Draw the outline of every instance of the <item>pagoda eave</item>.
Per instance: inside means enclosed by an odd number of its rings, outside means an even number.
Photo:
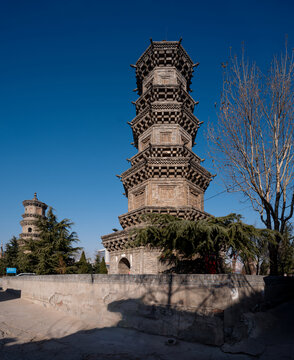
[[[123,229],[140,225],[143,223],[142,217],[147,214],[153,214],[151,213],[160,214],[169,214],[179,218],[195,221],[207,218],[211,216],[211,215],[193,206],[186,206],[174,207],[168,206],[162,207],[164,206],[143,206],[139,208],[119,216],[119,221]]]
[[[25,238],[29,239],[30,238],[39,238],[40,234],[38,233],[21,233],[20,236],[20,238],[24,239]]]
[[[145,157],[121,175],[121,180],[124,187],[126,196],[128,196],[128,190],[150,178],[182,178],[193,181],[205,191],[209,185],[212,175],[203,167],[199,163],[199,158],[191,152],[190,157]]]
[[[201,160],[201,158],[194,153],[187,147],[184,145],[166,144],[168,145],[159,144],[161,145],[153,145],[149,144],[149,146],[144,150],[136,154],[128,160],[130,161],[132,166],[133,166],[139,162],[150,157],[154,157],[158,156],[163,157],[176,157],[176,158],[188,156],[193,159],[200,164]]]
[[[23,205],[24,207],[29,206],[33,206],[42,208],[46,210],[48,206],[44,203],[34,199],[30,200],[25,200],[23,201]]]
[[[107,235],[101,236],[103,246],[109,251],[113,251],[120,250],[124,249],[132,238],[132,234],[130,234],[130,231],[124,230],[120,230]]]

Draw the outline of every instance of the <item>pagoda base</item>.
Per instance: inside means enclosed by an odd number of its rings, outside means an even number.
[[[157,249],[151,249],[147,247],[141,247],[133,248],[126,245],[131,242],[134,236],[133,230],[135,227],[142,226],[142,215],[150,213],[169,214],[185,219],[195,221],[206,218],[210,215],[192,206],[180,207],[149,207],[145,206],[135,210],[119,217],[122,226],[127,228],[101,237],[103,246],[108,250],[110,258],[110,263],[109,274],[156,274],[164,272],[169,269],[170,266],[160,261],[161,251]]]
[[[146,247],[137,247],[135,248],[127,247],[127,242],[131,241],[133,236],[130,229],[126,230],[118,231],[111,234],[102,236],[102,242],[104,246],[109,252],[110,259],[109,260],[109,274],[156,274],[161,273],[168,269],[168,266],[160,261],[161,251],[154,249],[150,249]]]
[[[162,273],[169,268],[159,261],[161,252],[157,250],[152,249],[148,249],[145,247],[139,247],[139,248],[116,251],[110,254],[110,274],[155,274]]]
[[[160,260],[161,251],[154,249],[149,249],[146,247],[142,246],[134,248],[127,247],[127,242],[132,241],[132,236],[131,229],[118,231],[111,234],[102,236],[102,242],[104,246],[109,252],[109,274],[156,274],[161,273],[168,269],[167,265],[163,264]]]

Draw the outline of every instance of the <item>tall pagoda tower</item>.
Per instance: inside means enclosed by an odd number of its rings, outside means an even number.
[[[136,117],[129,123],[132,129],[135,146],[139,152],[130,159],[131,167],[120,176],[128,201],[128,212],[118,217],[123,230],[102,237],[103,246],[110,252],[110,273],[150,274],[159,273],[165,269],[159,261],[159,252],[142,247],[133,249],[125,246],[130,239],[129,233],[132,228],[140,224],[142,215],[148,213],[167,213],[184,219],[195,220],[203,219],[209,215],[204,212],[204,193],[211,180],[211,174],[201,166],[201,159],[191,151],[200,123],[193,113],[196,103],[189,94],[194,68],[198,65],[193,63],[179,41],[164,41],[156,42],[151,40],[151,44],[138,60],[136,65],[130,65],[136,69],[137,90],[139,97],[135,103],[136,109]]]
[[[39,237],[38,230],[36,224],[40,218],[45,217],[46,215],[47,204],[44,203],[38,200],[37,193],[34,193],[34,198],[31,200],[24,200],[23,203],[25,210],[24,214],[22,215],[23,219],[20,223],[22,227],[22,232],[20,235],[20,239],[28,239],[30,238],[38,241]]]

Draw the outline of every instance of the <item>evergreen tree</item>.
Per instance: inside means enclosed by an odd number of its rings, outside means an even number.
[[[6,262],[4,257],[3,256],[0,260],[0,276],[4,276],[6,273],[6,269],[7,265],[6,267]]]
[[[6,268],[9,267],[13,267],[17,268],[18,273],[20,271],[19,270],[17,258],[19,247],[18,239],[14,236],[13,236],[11,240],[6,244],[4,254],[2,258],[0,260],[0,275],[6,275]]]
[[[143,217],[143,221],[147,222],[147,227],[134,229],[135,240],[131,244],[131,246],[147,246],[162,249],[161,260],[170,263],[176,272],[194,272],[223,273],[228,271],[225,261],[226,257],[231,257],[237,254],[245,264],[256,259],[258,252],[258,248],[254,239],[261,238],[274,239],[276,234],[268,230],[261,230],[246,224],[241,221],[241,216],[233,213],[223,217],[210,217],[196,222],[187,220],[180,219],[170,215],[154,214],[148,214]]]
[[[100,274],[107,274],[108,272],[105,261],[104,257],[103,257],[100,264]]]
[[[279,272],[281,275],[288,274],[293,274],[294,272],[294,241],[293,230],[292,226],[288,225],[286,229],[285,233],[279,245],[278,260],[278,266]]]
[[[30,273],[34,272],[35,267],[36,263],[36,260],[33,254],[24,250],[25,246],[26,245],[23,245],[19,247],[19,252],[18,250],[17,258],[18,272],[21,273]],[[26,240],[28,241],[24,241],[24,244],[28,243],[31,240]]]
[[[85,253],[83,250],[79,261],[77,264],[78,270],[77,269],[78,274],[87,274],[92,273],[92,265],[88,262],[86,258]]]
[[[18,240],[14,235],[11,240],[6,244],[5,248],[5,252],[4,256],[6,265],[8,267],[17,267],[17,259],[19,247]]]
[[[99,254],[98,252],[96,255],[94,264],[93,269],[93,273],[98,274],[100,273],[100,266],[101,264]]]
[[[81,249],[78,247],[74,247],[73,243],[79,241],[75,232],[70,232],[71,226],[74,224],[67,219],[64,219],[59,222],[53,212],[52,208],[50,207],[47,213],[47,218],[40,218],[37,224],[39,231],[39,240],[32,240],[28,241],[23,249],[29,252],[27,259],[34,268],[34,272],[38,274],[57,274],[72,273],[76,271],[74,256],[76,252]]]

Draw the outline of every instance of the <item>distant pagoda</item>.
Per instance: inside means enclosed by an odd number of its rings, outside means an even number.
[[[135,103],[136,109],[136,117],[129,123],[133,131],[134,145],[138,149],[138,153],[130,159],[131,167],[120,176],[128,201],[128,212],[118,217],[123,230],[102,237],[103,246],[110,252],[110,273],[150,274],[159,273],[165,269],[159,261],[159,251],[142,247],[133,249],[125,246],[130,239],[129,233],[132,228],[140,224],[142,215],[148,213],[170,214],[184,219],[197,220],[205,218],[210,215],[204,212],[204,194],[211,180],[211,174],[200,165],[202,160],[191,151],[200,123],[193,113],[196,103],[189,94],[194,68],[198,65],[193,63],[179,41],[164,41],[156,42],[151,40],[151,44],[133,67],[136,69],[137,90],[139,97]]]
[[[39,232],[36,224],[40,218],[45,218],[46,214],[47,205],[37,199],[37,193],[34,193],[34,198],[31,200],[24,200],[23,203],[25,210],[24,214],[22,215],[23,219],[20,223],[22,227],[22,232],[20,235],[20,241],[26,239],[30,238],[35,240],[39,240]]]

